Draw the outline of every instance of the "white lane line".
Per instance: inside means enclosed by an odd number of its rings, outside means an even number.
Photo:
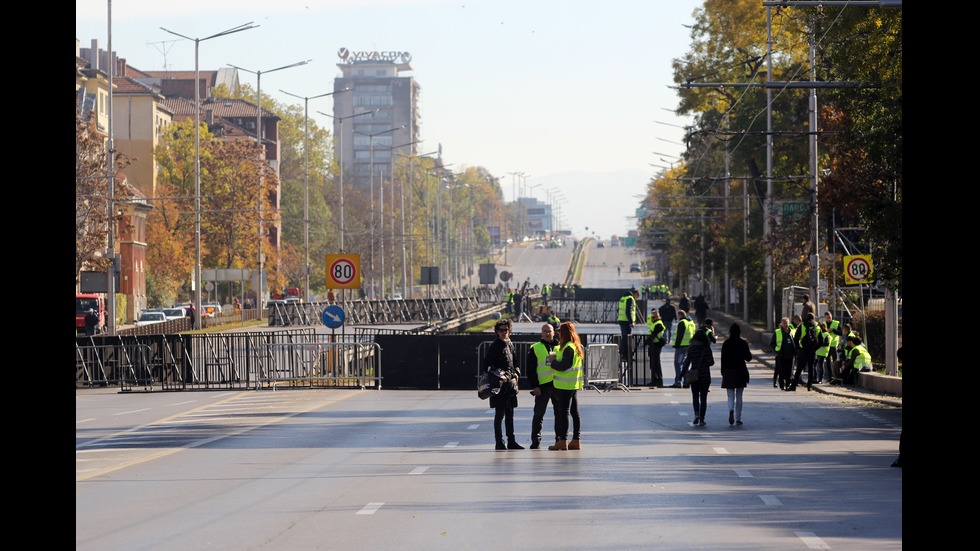
[[[125,415],[137,413],[145,411],[146,411],[150,408],[143,408],[141,409],[133,410],[124,412],[120,412],[112,415]]]
[[[722,455],[726,455],[731,454],[724,448],[718,447],[714,447],[716,448],[713,448],[716,453]]]
[[[678,405],[679,403],[679,401],[669,401],[670,405]]]
[[[95,418],[86,418],[88,419],[84,419],[76,421],[76,424],[87,422],[95,420]]]
[[[447,448],[451,448],[455,447],[460,443],[457,441],[453,441],[455,442],[449,442],[443,447]]]
[[[384,504],[383,502],[370,502],[355,514],[360,515],[373,515],[377,510],[381,508]]]
[[[409,474],[415,475],[422,474],[427,471],[429,467],[427,466],[423,466],[425,467],[417,467],[410,472]]]
[[[681,416],[686,416],[689,414],[686,412],[678,412],[678,415]]]
[[[749,471],[745,470],[740,470],[736,469],[734,472],[740,477],[745,478],[752,478],[753,476]]]
[[[478,424],[472,424],[467,427],[467,430],[473,430],[477,429],[480,425]]]
[[[830,545],[828,544],[811,532],[794,532],[795,535],[800,538],[809,549],[831,549]]]
[[[762,500],[764,504],[772,506],[781,506],[782,504],[775,496],[771,495],[759,495],[760,499]]]

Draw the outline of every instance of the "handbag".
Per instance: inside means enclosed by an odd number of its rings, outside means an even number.
[[[501,388],[501,380],[497,372],[494,372],[492,376],[490,372],[484,372],[478,375],[478,397],[482,400],[486,400],[491,396],[499,393]]]

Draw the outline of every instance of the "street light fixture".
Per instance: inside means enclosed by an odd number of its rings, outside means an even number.
[[[369,137],[369,161],[370,183],[370,202],[371,206],[370,213],[370,229],[371,251],[370,269],[371,271],[371,286],[372,294],[376,299],[375,281],[376,275],[374,269],[374,254],[373,250],[374,246],[374,153],[375,137],[405,129],[405,124],[398,127],[375,133],[363,133],[353,129],[353,133]]]
[[[344,214],[344,173],[343,164],[344,160],[343,137],[343,121],[352,118],[359,116],[373,114],[383,110],[379,108],[372,110],[354,114],[344,117],[338,117],[319,111],[316,112],[327,117],[340,122],[339,142],[340,148],[340,152],[338,164],[339,176],[339,194],[340,228],[340,252],[344,254],[345,250],[344,233],[345,235]]]
[[[262,282],[262,271],[263,265],[262,250],[263,238],[261,212],[262,208],[262,187],[260,178],[259,193],[257,200],[257,207],[256,214],[258,241],[257,243],[258,267],[258,274],[255,281],[257,285],[256,294],[256,302],[260,313],[263,306]],[[231,64],[228,65],[239,70],[255,74],[257,75],[257,104],[256,140],[260,150],[264,147],[263,142],[261,96],[261,76],[263,72],[267,73],[304,65],[312,60],[303,61],[265,71],[255,71],[247,69]]]
[[[350,87],[333,92],[321,94],[315,96],[305,97],[290,93],[280,89],[281,93],[304,100],[304,145],[305,167],[304,215],[305,237],[305,288],[304,292],[308,297],[310,292],[309,283],[310,268],[309,255],[309,186],[308,175],[309,169],[308,124],[309,120],[308,111],[308,104],[309,100],[328,96],[344,92],[351,91]]]
[[[202,38],[192,38],[161,27],[161,30],[188,40],[195,41],[195,80],[194,84],[195,94],[195,237],[196,245],[194,306],[196,310],[196,322],[201,322],[201,234],[200,145],[200,107],[199,47],[201,42],[258,27],[251,22]]]

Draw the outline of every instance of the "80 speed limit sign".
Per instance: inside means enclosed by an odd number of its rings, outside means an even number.
[[[854,256],[844,256],[845,280],[845,284],[859,284],[868,282],[873,271],[871,255],[858,255]]]
[[[326,255],[326,287],[333,289],[355,289],[360,288],[360,254],[344,254],[342,255]]]

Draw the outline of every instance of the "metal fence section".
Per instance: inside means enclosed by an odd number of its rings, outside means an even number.
[[[601,300],[555,299],[549,299],[548,306],[562,321],[569,320],[586,323],[618,323],[618,301]],[[637,301],[637,309],[641,314],[647,311],[647,302],[644,298]],[[541,320],[534,321],[543,321],[546,316]]]
[[[585,355],[585,364],[586,378],[584,388],[593,389],[599,392],[617,389],[629,392],[628,386],[623,382],[626,378],[626,374],[622,371],[623,365],[620,360],[619,346],[615,344],[592,344],[587,347]]]
[[[267,352],[262,356],[266,360],[256,372],[255,388],[287,386],[292,387],[355,387],[363,389],[371,387],[381,390],[381,359],[380,348],[377,344],[368,342],[345,342],[331,339],[329,335],[311,335],[312,338],[291,342],[266,343]]]
[[[126,342],[117,337],[110,343],[96,344],[93,338],[89,337],[84,339],[76,339],[76,385],[86,386],[133,385],[152,385],[152,380],[150,360],[151,356],[149,345],[131,341]]]
[[[76,387],[118,385],[122,391],[135,390],[139,385],[147,390],[227,389],[246,389],[255,381],[258,370],[269,363],[267,344],[305,342],[304,336],[313,334],[311,329],[300,330],[250,333],[166,334],[129,336],[76,337]]]
[[[270,326],[305,326],[322,324],[321,315],[324,309],[331,304],[338,305],[344,310],[347,324],[373,324],[419,322],[425,323],[458,317],[477,309],[483,304],[500,301],[500,293],[495,289],[474,289],[469,294],[440,298],[392,299],[388,300],[347,300],[331,302],[278,302],[269,304],[268,313]]]

